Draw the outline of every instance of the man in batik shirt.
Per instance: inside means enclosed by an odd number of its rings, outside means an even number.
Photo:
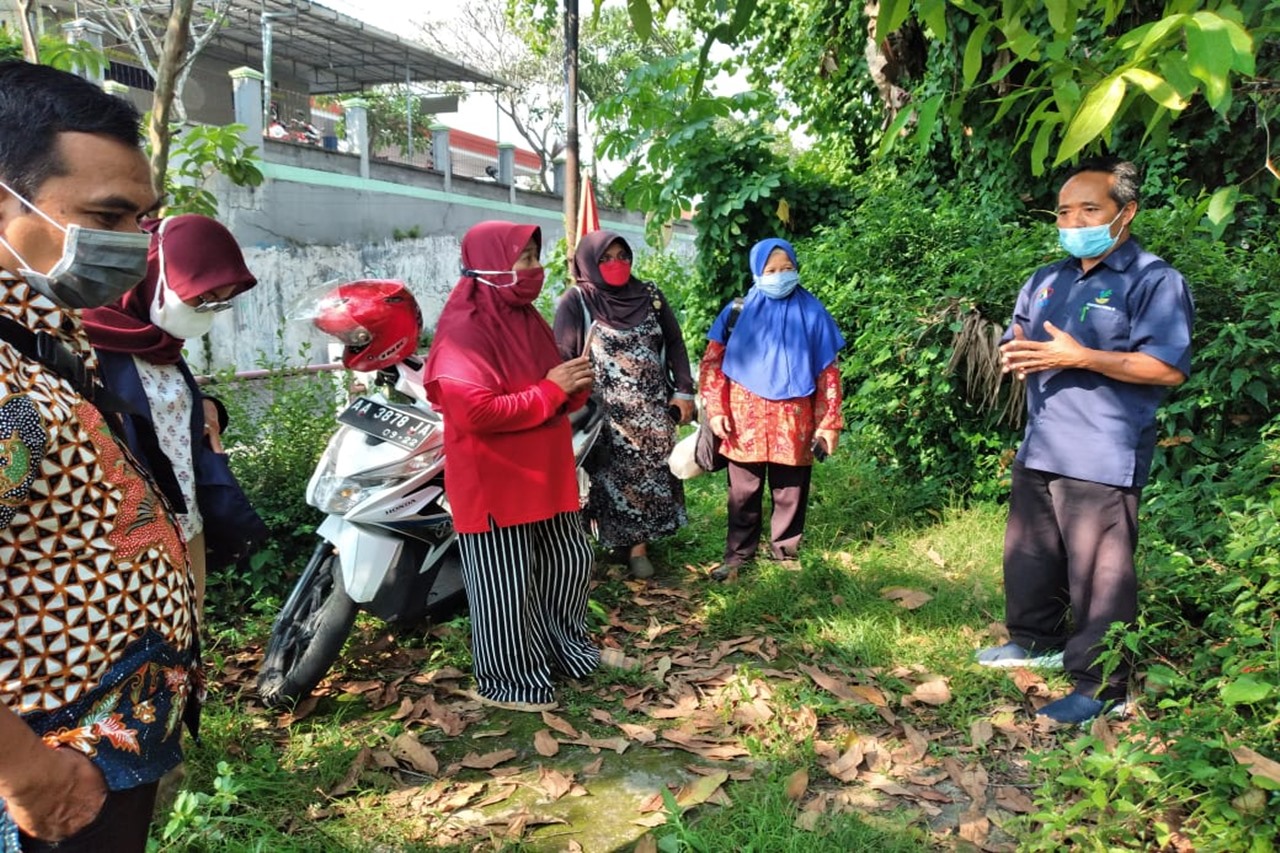
[[[165,504],[110,430],[109,398],[93,393],[94,360],[76,309],[110,303],[136,284],[146,267],[148,236],[139,231],[138,220],[158,205],[147,162],[139,148],[139,115],[131,105],[70,74],[20,62],[0,63],[0,567],[0,791],[5,819],[18,825],[23,851],[144,851],[158,779],[181,761],[180,728],[197,692],[193,592],[184,543]]]

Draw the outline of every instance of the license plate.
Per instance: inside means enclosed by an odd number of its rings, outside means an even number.
[[[361,396],[339,415],[338,420],[367,434],[411,450],[416,449],[431,433],[435,426],[433,422],[424,416],[402,408],[390,406]]]

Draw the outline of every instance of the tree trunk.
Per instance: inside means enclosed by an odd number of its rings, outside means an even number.
[[[577,0],[564,0],[565,52],[565,125],[566,129],[564,211],[567,253],[569,258],[573,257],[577,236],[577,227],[579,170],[578,99],[578,47],[579,21]]]
[[[163,48],[157,70],[153,104],[148,132],[151,148],[151,167],[152,181],[157,192],[164,192],[171,140],[169,125],[175,90],[175,83],[185,55],[190,31],[190,21],[194,0],[174,0],[163,40]]]
[[[31,13],[32,0],[16,0],[23,48],[24,59],[31,63],[38,63],[39,59],[38,43],[31,25]]]

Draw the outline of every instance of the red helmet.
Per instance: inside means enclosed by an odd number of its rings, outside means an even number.
[[[313,320],[315,326],[345,344],[342,362],[347,368],[362,371],[374,371],[391,366],[414,354],[423,325],[421,312],[415,298],[402,282],[393,280],[358,280],[338,285],[326,293],[317,307]]]

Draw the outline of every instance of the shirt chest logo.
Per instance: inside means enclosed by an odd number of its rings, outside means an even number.
[[[1108,304],[1111,300],[1113,293],[1113,289],[1107,289],[1099,292],[1095,297],[1093,301],[1085,303],[1081,308],[1080,317],[1081,322],[1085,321],[1090,310],[1097,309],[1115,313],[1119,310],[1114,306]]]
[[[1051,286],[1045,286],[1036,294],[1035,301],[1036,308],[1041,309],[1047,307],[1053,295],[1054,291]]]

